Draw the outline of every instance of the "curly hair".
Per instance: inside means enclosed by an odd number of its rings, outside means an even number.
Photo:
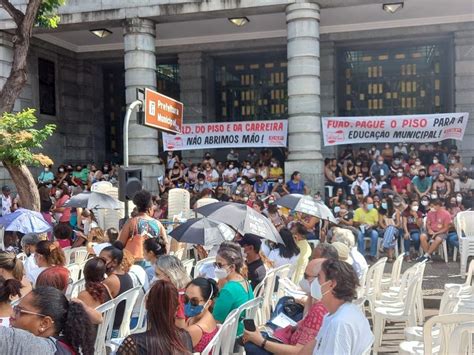
[[[327,259],[322,265],[321,269],[325,276],[327,281],[332,280],[336,281],[336,286],[332,290],[333,295],[338,299],[343,300],[346,302],[351,302],[356,296],[357,288],[359,285],[359,281],[357,275],[351,265],[343,261],[335,259]]]
[[[152,195],[149,191],[145,190],[140,190],[142,191],[137,192],[133,198],[133,202],[137,208],[138,212],[142,213],[147,211],[151,206],[152,208]]]
[[[0,276],[0,303],[8,303],[8,305],[11,301],[10,298],[16,296],[21,297],[21,287],[22,285],[20,281],[16,279],[10,279],[6,280],[4,277]]]
[[[63,293],[57,289],[52,287],[39,287],[30,292],[33,296],[32,305],[42,314],[52,318],[56,336],[61,335],[61,339],[71,347],[76,354],[90,355],[94,354],[94,340],[93,329],[89,317],[81,304],[74,302],[69,302]]]

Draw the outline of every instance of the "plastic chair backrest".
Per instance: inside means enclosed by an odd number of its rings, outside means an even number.
[[[369,268],[366,278],[366,285],[365,289],[366,293],[366,297],[372,290],[377,300],[380,296],[381,288],[381,281],[383,274],[384,268],[388,257],[384,257],[379,259],[376,263]]]
[[[184,189],[175,188],[168,191],[168,213],[169,219],[176,215],[182,214],[185,219],[188,215],[190,210],[190,193]]]
[[[69,276],[73,283],[78,282],[80,277],[81,271],[81,266],[77,263],[71,263],[73,264],[66,265],[66,267],[69,271]]]
[[[86,260],[88,255],[88,252],[86,247],[80,247],[76,248],[72,248],[71,250],[71,254],[70,261],[80,264]]]
[[[69,298],[77,298],[78,294],[85,289],[85,279],[83,278],[75,282],[71,285],[69,295],[67,291],[66,297],[67,296],[69,296]]]
[[[413,276],[408,279],[408,284],[403,302],[404,306],[403,315],[408,317],[410,321],[407,323],[411,326],[416,325],[416,312],[415,303],[417,299],[417,292],[421,291],[419,284],[420,280],[422,280],[422,275],[416,272],[412,274]]]
[[[212,257],[208,257],[204,259],[200,260],[197,261],[194,267],[194,277],[198,277],[199,276],[199,272],[201,267],[206,264],[213,263],[216,261],[216,257],[214,256]]]
[[[213,338],[208,344],[205,349],[201,353],[201,355],[220,354],[225,354],[223,350],[223,340],[236,337],[232,337],[230,332],[233,328],[233,326],[236,321],[235,315],[238,311],[238,309],[235,309],[229,313],[229,314],[222,325],[218,325],[219,328],[218,331]]]
[[[137,286],[123,293],[112,300],[115,305],[115,309],[113,313],[113,319],[115,319],[115,315],[117,306],[123,301],[125,302],[125,306],[124,311],[122,322],[119,331],[118,338],[124,338],[130,334],[130,324],[131,314],[136,301],[138,297],[140,291],[142,287],[141,286]],[[107,338],[111,340],[112,326],[107,331]]]
[[[71,255],[73,251],[74,250],[70,247],[65,247],[67,248],[63,248],[63,250],[65,257],[65,264],[67,265],[71,263]]]
[[[185,259],[187,260],[182,260],[183,267],[185,268],[188,275],[192,276],[192,271],[195,260],[196,259]]]
[[[448,347],[448,354],[473,354],[473,348],[472,339],[474,335],[474,322],[470,322],[468,323],[464,323],[456,326],[450,336]]]
[[[262,305],[263,301],[263,297],[258,297],[248,301],[237,308],[237,312],[232,316],[235,320],[229,328],[229,334],[225,339],[222,346],[222,354],[232,354],[233,352],[234,343],[236,338],[237,330],[239,322],[242,317],[243,312],[245,312],[244,318],[249,319],[255,319],[258,308]],[[226,319],[229,318],[230,314],[229,314]]]
[[[146,309],[146,300],[150,291],[150,289],[147,290],[143,298],[143,300],[140,306],[140,308],[137,322],[136,326],[132,329],[130,330],[130,334],[140,333],[146,331],[147,326],[146,319],[147,310]]]
[[[106,349],[105,344],[111,339],[106,337],[109,334],[108,329],[112,329],[113,325],[114,313],[115,305],[114,300],[111,300],[97,307],[96,310],[102,314],[103,319],[102,323],[98,325],[97,334],[94,347],[95,351],[93,352],[97,355],[106,355]]]
[[[278,276],[278,287],[276,295],[276,300],[280,299],[283,295],[284,293],[284,289],[280,283],[279,281],[281,280],[289,277],[291,269],[292,264],[285,264],[275,269],[275,274],[277,278]],[[275,285],[276,283],[277,282],[275,278]]]
[[[473,322],[473,315],[468,313],[457,313],[453,314],[448,314],[435,316],[431,318],[426,321],[423,327],[423,332],[424,354],[431,354],[433,353],[432,349],[433,345],[432,330],[434,325],[438,323],[441,327],[441,332],[439,337],[440,343],[440,349],[439,354],[443,354],[447,353],[446,351],[449,347],[450,342],[452,333],[455,328],[458,324],[464,325],[464,324]]]
[[[390,286],[398,286],[400,282],[400,278],[401,272],[404,256],[405,255],[401,253],[396,259],[394,263],[392,268]]]
[[[462,211],[457,214],[455,220],[455,225],[458,237],[460,238],[463,237],[474,238],[474,211]]]
[[[474,259],[470,261],[468,271],[466,276],[466,280],[464,284],[464,286],[471,286],[472,284],[474,272]]]
[[[261,284],[263,284],[260,289],[258,294],[253,293],[257,297],[263,297],[263,304],[261,310],[261,319],[258,320],[263,324],[267,322],[270,319],[272,306],[272,298],[274,291],[276,276],[276,269],[270,269],[272,270],[267,270],[266,277],[262,280]]]

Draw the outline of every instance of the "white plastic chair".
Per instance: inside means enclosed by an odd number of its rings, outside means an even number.
[[[474,259],[470,262],[469,266],[468,271],[466,275],[466,279],[464,284],[445,284],[445,290],[447,290],[453,288],[458,290],[472,286],[473,277],[474,273]]]
[[[18,254],[17,253],[16,258],[23,262],[25,262],[27,258],[27,255],[23,252],[22,252]]]
[[[400,305],[379,307],[375,307],[373,315],[374,324],[373,327],[374,336],[375,336],[373,349],[373,353],[376,354],[379,350],[381,345],[386,321],[405,322],[407,326],[416,326],[416,310],[415,301],[417,296],[418,286],[418,282],[421,277],[418,273],[411,280],[406,293],[405,301]]]
[[[185,259],[187,260],[182,260],[183,267],[185,268],[188,275],[192,276],[192,271],[195,261],[195,259]]]
[[[474,322],[469,322],[471,323],[466,323],[456,326],[451,334],[449,344],[448,350],[448,354],[474,354],[473,343],[472,339],[474,335]]]
[[[254,292],[255,297],[263,297],[263,303],[261,308],[258,313],[258,324],[265,324],[270,318],[272,310],[272,304],[273,300],[272,298],[275,285],[276,273],[276,269],[267,270],[266,276],[255,289]]]
[[[65,257],[65,264],[67,265],[71,263],[71,255],[73,251],[74,250],[70,247],[66,247],[62,249],[64,253]]]
[[[71,283],[73,284],[69,286],[66,292],[66,297],[68,297],[68,299],[75,298],[77,298],[78,294],[85,289],[85,279],[84,278],[77,280],[78,281]]]
[[[398,286],[400,283],[400,277],[404,254],[400,254],[396,259],[393,264],[391,275],[390,277],[386,278],[382,278],[381,283],[382,290],[383,289],[387,289],[392,286]]]
[[[85,247],[79,247],[75,248],[72,248],[71,251],[70,261],[74,263],[80,264],[87,260],[88,254],[87,248]]]
[[[66,265],[66,267],[69,271],[69,276],[72,281],[72,283],[79,281],[81,273],[81,266],[77,263],[74,263]]]
[[[96,310],[102,314],[103,322],[98,325],[97,334],[94,347],[94,354],[99,355],[107,355],[106,348],[106,342],[110,341],[110,338],[107,338],[108,328],[112,328],[113,324],[115,304],[113,300],[111,300],[97,307]]]
[[[232,315],[235,320],[229,328],[229,336],[224,339],[221,350],[222,350],[222,354],[232,354],[236,337],[238,325],[240,320],[244,318],[247,319],[255,319],[258,311],[263,302],[263,297],[257,297],[245,303],[238,307],[236,312]],[[229,314],[226,319],[229,318]],[[245,312],[245,315],[242,314]]]
[[[284,296],[284,290],[279,281],[283,279],[288,279],[289,275],[290,275],[291,267],[293,265],[287,264],[285,264],[275,269],[275,276],[276,276],[274,284],[276,285],[278,279],[278,286],[276,291],[277,292],[273,294],[272,301],[272,307],[274,308],[279,299]]]
[[[204,259],[200,260],[197,261],[194,267],[194,275],[192,276],[196,277],[200,276],[200,272],[201,268],[205,265],[214,263],[216,261],[216,257],[214,256],[212,257],[208,257]]]
[[[213,338],[208,344],[204,350],[200,353],[201,355],[220,354],[225,354],[223,351],[223,340],[231,338],[235,338],[235,334],[231,336],[231,332],[234,328],[234,323],[238,321],[235,315],[238,311],[238,309],[234,309],[236,310],[231,311],[222,325],[218,325],[218,331]]]
[[[458,354],[458,353],[447,352],[452,342],[462,343],[461,339],[453,339],[452,334],[458,325],[465,325],[473,322],[473,314],[461,313],[455,314],[446,314],[432,317],[426,322],[423,328],[423,342],[417,341],[405,341],[399,344],[399,354],[407,355],[410,354]],[[436,324],[439,324],[441,329],[440,342],[433,343],[432,333],[433,329]]]
[[[132,329],[130,330],[130,334],[140,333],[146,331],[147,327],[146,318],[147,313],[146,306],[146,300],[150,291],[150,289],[148,289],[144,296],[140,306],[140,309],[136,326]]]
[[[464,277],[466,271],[467,263],[469,256],[474,256],[474,211],[464,211],[460,212],[456,215],[455,222],[456,231],[457,233],[459,242],[460,262],[460,274]]]
[[[373,316],[374,306],[376,300],[380,299],[381,293],[381,282],[385,265],[388,257],[384,257],[379,259],[376,263],[369,268],[366,279],[365,288],[365,297],[369,304],[369,309],[372,316]]]

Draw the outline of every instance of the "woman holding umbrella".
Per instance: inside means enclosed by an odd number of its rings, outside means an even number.
[[[151,193],[145,190],[141,190],[134,196],[133,201],[137,209],[138,213],[136,216],[128,220],[124,226],[119,236],[119,240],[125,245],[125,249],[131,252],[134,257],[137,264],[144,266],[145,265],[143,244],[146,238],[158,238],[165,243],[167,247],[166,249],[169,250],[169,241],[165,229],[161,223],[155,219],[151,217],[153,210],[152,197]]]

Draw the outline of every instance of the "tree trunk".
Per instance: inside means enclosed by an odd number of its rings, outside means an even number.
[[[20,199],[20,205],[21,207],[35,211],[40,211],[40,199],[39,192],[36,186],[36,183],[28,167],[24,165],[18,166],[13,165],[3,161],[4,166],[8,171],[17,189]]]

